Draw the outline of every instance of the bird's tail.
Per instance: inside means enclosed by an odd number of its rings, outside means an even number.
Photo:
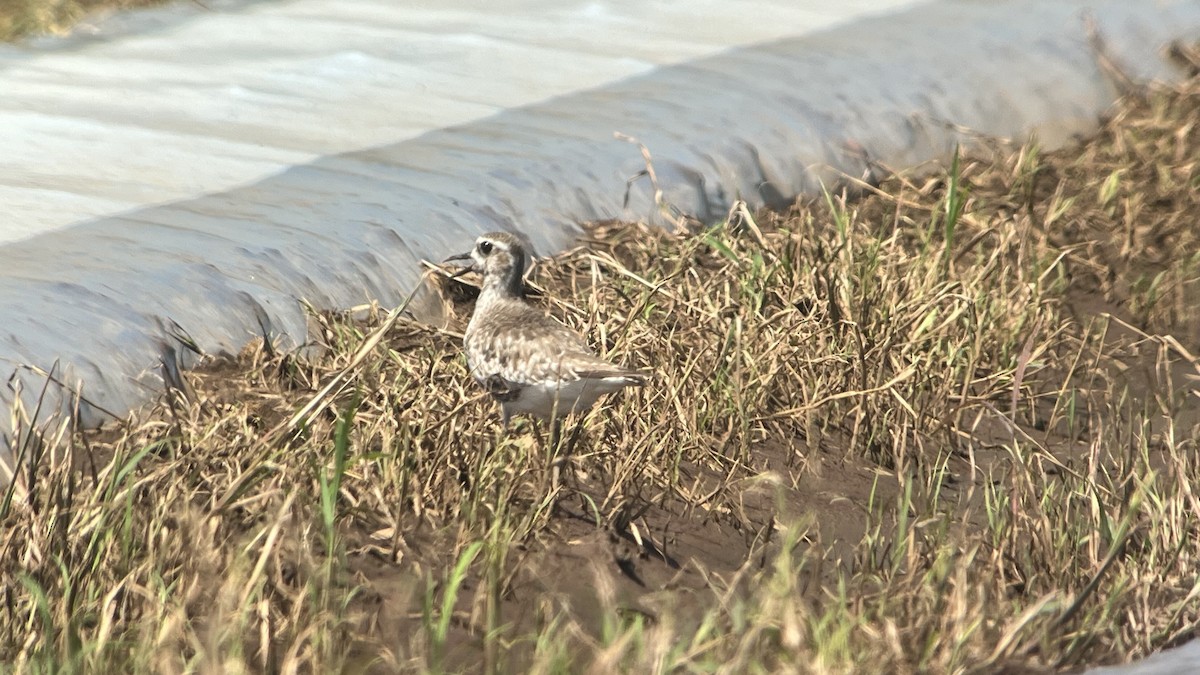
[[[617,367],[611,369],[584,371],[578,371],[577,374],[582,377],[597,379],[620,379],[624,386],[645,386],[650,378],[650,373]]]
[[[626,382],[631,386],[645,386],[650,378],[650,374],[642,371],[629,371],[625,376]]]

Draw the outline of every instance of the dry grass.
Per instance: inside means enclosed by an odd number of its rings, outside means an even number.
[[[455,332],[469,308],[470,288],[438,282],[460,304],[448,329],[399,320],[374,350],[362,350],[384,318],[315,315],[311,355],[276,354],[266,342],[187,376],[188,386],[102,433],[71,434],[63,421],[25,427],[16,442],[33,462],[0,509],[0,659],[18,671],[284,672],[478,670],[909,672],[1051,671],[1136,657],[1193,636],[1200,621],[1200,504],[1196,500],[1200,263],[1198,237],[1200,79],[1126,100],[1097,137],[1078,147],[1042,154],[1035,145],[970,157],[929,178],[893,177],[862,200],[827,197],[798,204],[787,214],[737,212],[721,227],[680,237],[635,224],[593,224],[580,248],[539,265],[532,276],[550,312],[586,332],[611,359],[656,372],[655,385],[613,401],[583,422],[569,491],[552,495],[548,477],[552,454],[526,426],[507,436],[467,375]],[[347,375],[312,414],[287,421],[342,371]]]
[[[0,0],[0,41],[10,41],[33,35],[46,34],[64,34],[87,14],[104,9],[125,9],[160,4],[166,0]]]

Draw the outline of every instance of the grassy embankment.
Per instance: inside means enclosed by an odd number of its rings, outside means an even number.
[[[1200,331],[1200,78],[1178,88],[1155,88],[1124,100],[1093,140],[1048,154],[1034,145],[977,153],[930,177],[892,177],[860,199],[827,196],[678,237],[634,224],[593,225],[581,248],[539,265],[532,276],[549,311],[587,333],[610,358],[657,374],[647,390],[612,400],[585,421],[567,488],[552,509],[548,454],[527,425],[506,436],[466,373],[457,333],[468,308],[460,303],[447,329],[400,320],[370,349],[382,318],[314,316],[320,353],[307,359],[260,344],[187,375],[188,386],[98,434],[72,435],[63,424],[21,434],[19,444],[34,466],[0,505],[0,661],[23,671],[185,672],[492,669],[496,670],[897,672],[1050,671],[1133,658],[1192,637],[1200,620],[1200,463],[1197,459]],[[469,289],[440,282],[449,297],[468,297]]]

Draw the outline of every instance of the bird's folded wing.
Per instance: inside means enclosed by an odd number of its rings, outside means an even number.
[[[617,366],[595,356],[582,338],[561,324],[539,323],[526,326],[509,327],[506,331],[478,336],[469,347],[475,355],[473,362],[473,376],[482,383],[495,375],[507,382],[518,385],[562,379],[594,378],[599,379],[615,377],[631,378],[631,384],[639,384],[645,379],[640,373]]]

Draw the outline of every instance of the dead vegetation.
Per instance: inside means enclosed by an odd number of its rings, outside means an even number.
[[[90,13],[106,10],[125,9],[160,4],[166,0],[0,0],[0,41],[10,41],[41,34],[64,34]]]
[[[608,402],[582,423],[567,491],[550,493],[551,453],[525,425],[507,436],[467,375],[455,330],[400,320],[368,351],[362,347],[384,320],[375,309],[348,316],[314,315],[319,356],[282,355],[263,343],[187,376],[189,386],[101,433],[71,434],[60,421],[25,427],[14,443],[39,461],[11,489],[0,510],[0,659],[17,671],[160,672],[626,671],[962,672],[1051,671],[1134,658],[1193,637],[1199,621],[1200,505],[1196,500],[1200,354],[1199,79],[1176,88],[1155,88],[1124,101],[1094,139],[1048,154],[1035,145],[966,157],[931,177],[892,177],[863,199],[816,198],[783,213],[741,213],[714,229],[680,237],[635,224],[593,224],[577,249],[537,266],[532,277],[548,310],[585,333],[613,360],[656,373],[652,387]],[[344,370],[319,407],[295,415]],[[456,316],[469,312],[469,288],[445,287],[465,299]]]

